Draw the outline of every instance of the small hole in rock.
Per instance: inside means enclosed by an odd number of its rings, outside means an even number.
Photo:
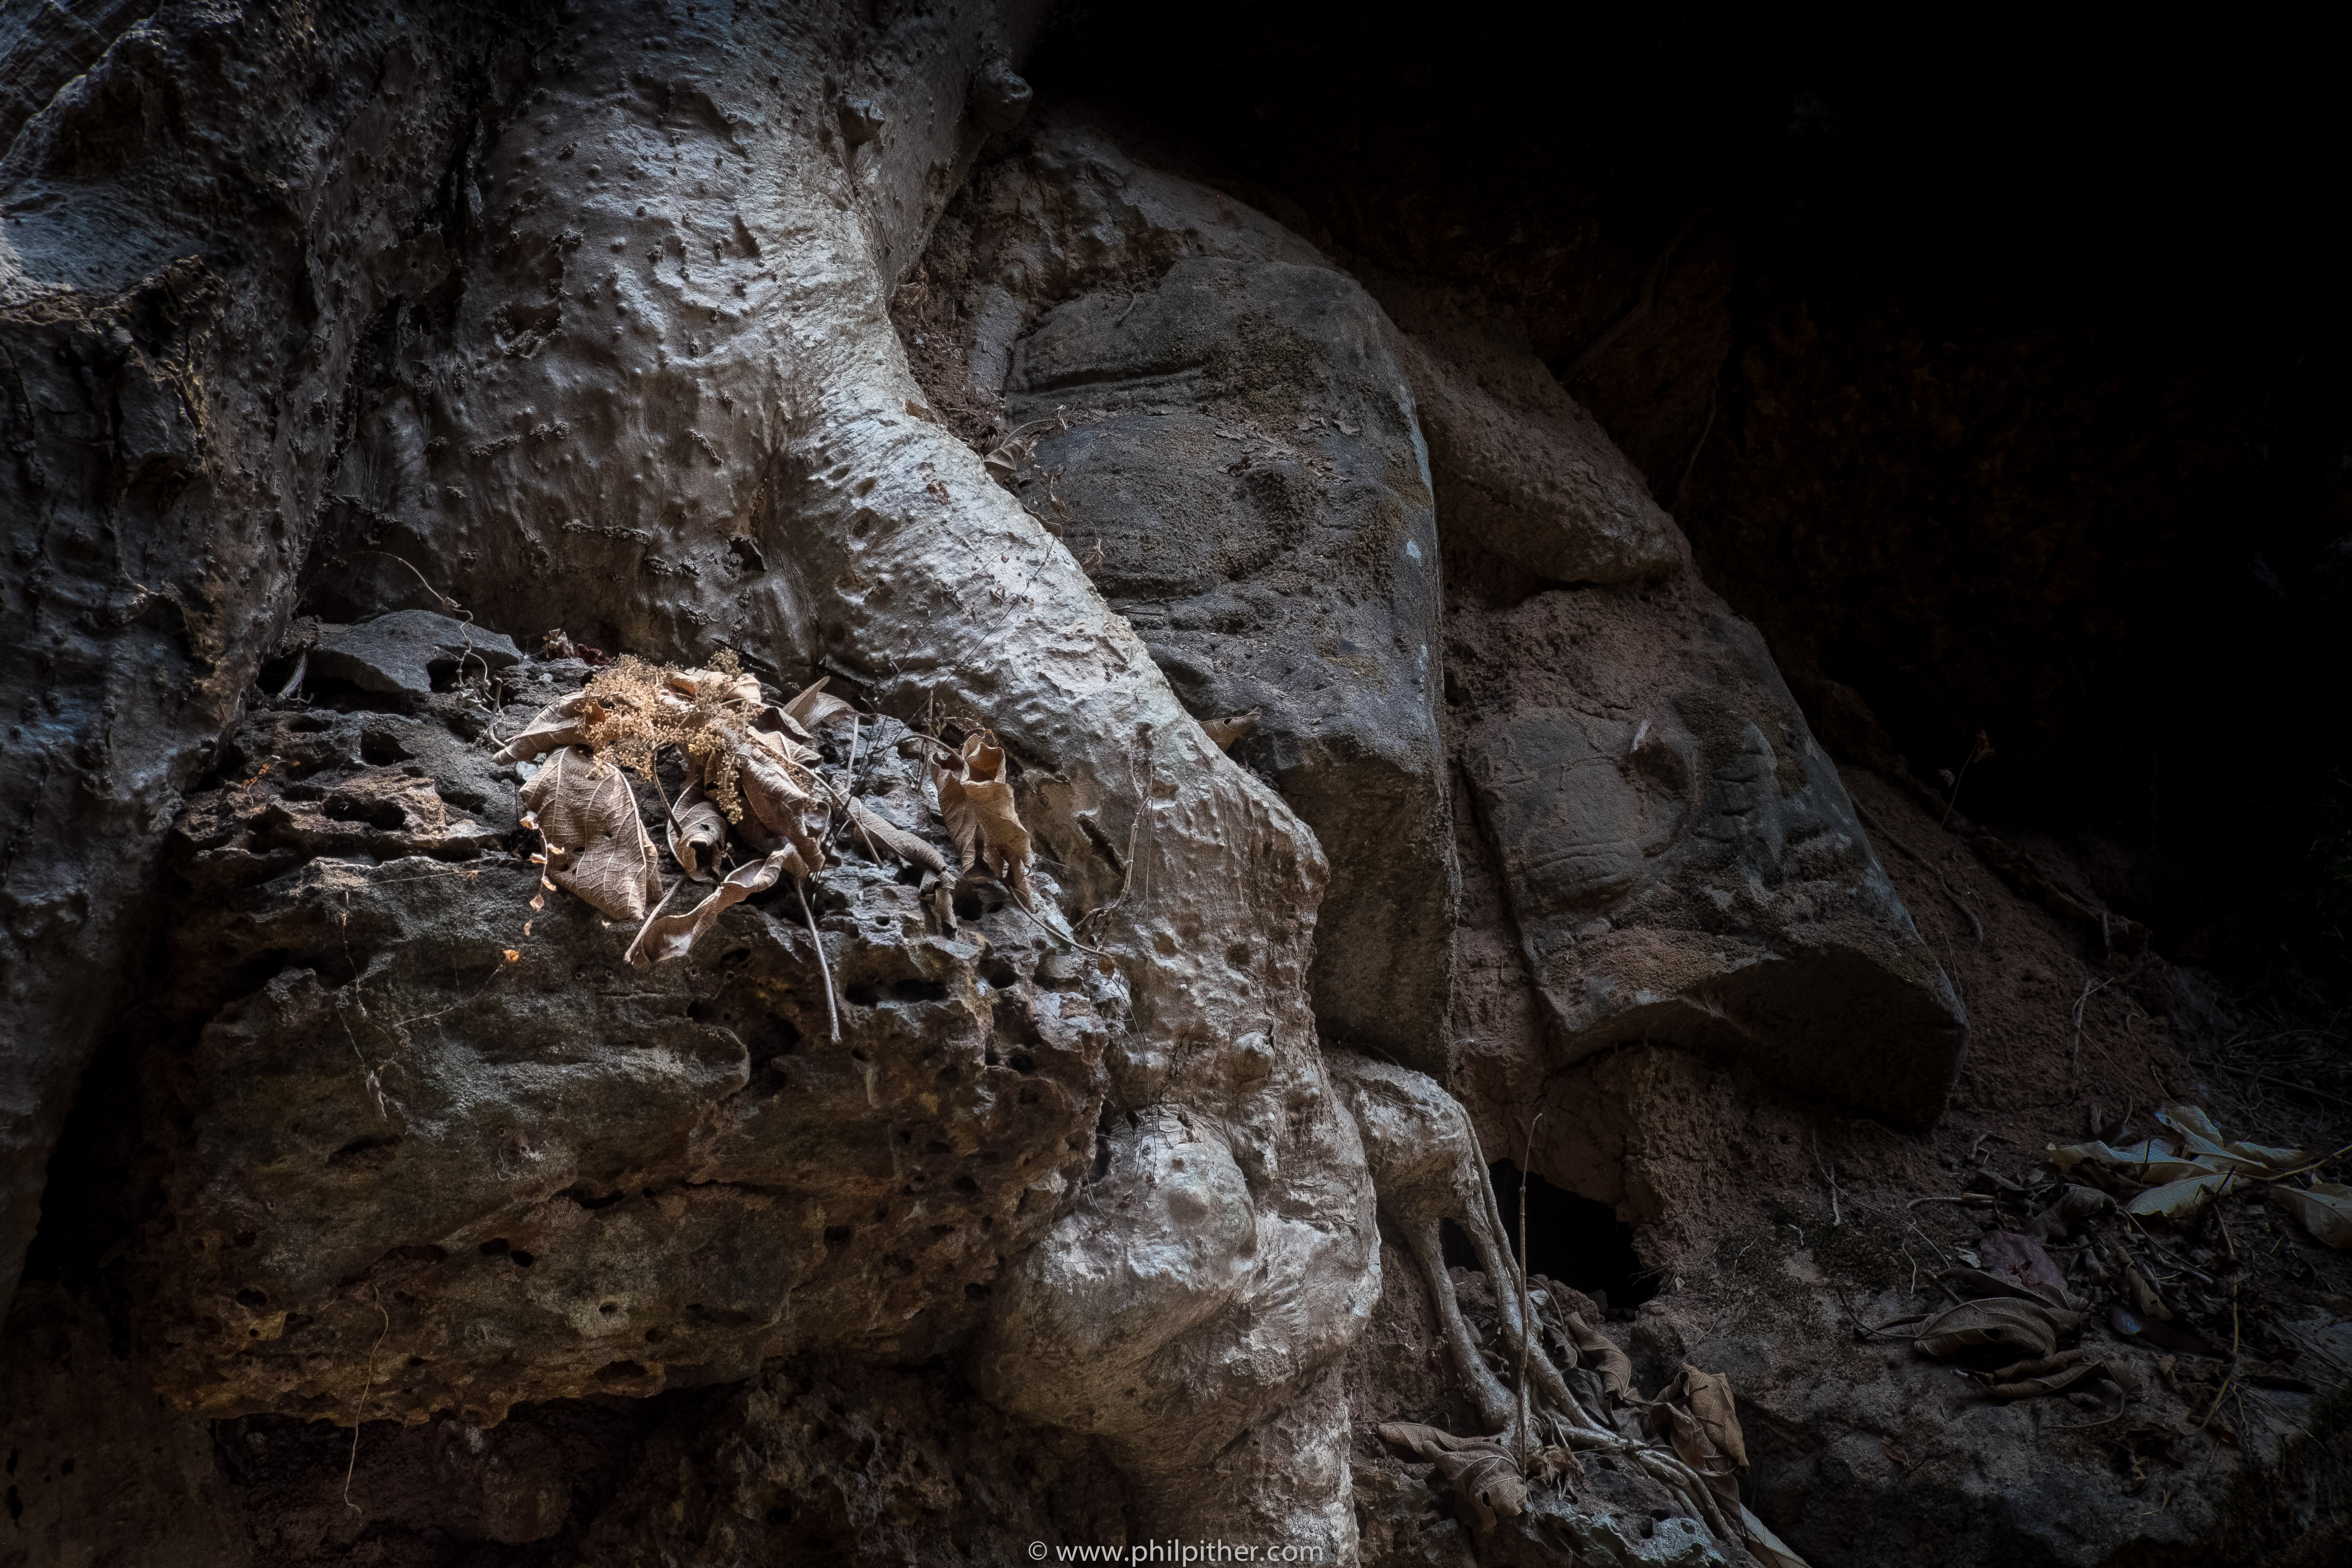
[[[360,747],[362,760],[373,765],[382,766],[411,761],[414,756],[387,729],[371,728],[363,731]]]
[[[1655,1297],[1658,1277],[1643,1270],[1635,1250],[1632,1226],[1619,1220],[1612,1205],[1580,1196],[1536,1174],[1528,1179],[1527,1193],[1528,1265],[1532,1273],[1547,1276],[1605,1301],[1610,1310],[1628,1310]],[[1506,1159],[1490,1166],[1494,1189],[1509,1235],[1506,1243],[1516,1249],[1519,1172],[1516,1163]],[[1457,1233],[1449,1226],[1445,1235],[1447,1263],[1478,1268],[1464,1236],[1459,1258],[1454,1251]]]
[[[327,1162],[330,1168],[346,1171],[368,1172],[381,1169],[391,1163],[401,1139],[399,1134],[383,1135],[371,1134],[353,1139],[338,1150]]]

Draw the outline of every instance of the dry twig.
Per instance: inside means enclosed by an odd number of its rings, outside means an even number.
[[[803,888],[796,877],[793,883],[816,955],[827,1003],[831,1041],[836,1044],[841,1040],[841,1026],[835,990],[824,945]]]
[[[388,1311],[383,1308],[379,1294],[373,1300],[383,1321],[383,1329],[368,1360],[365,1378],[354,1407],[353,1434],[342,1498],[345,1505],[356,1514],[364,1512],[350,1498],[350,1489],[355,1471],[356,1457],[365,1398],[372,1385],[374,1362],[389,1334],[390,1324]]]

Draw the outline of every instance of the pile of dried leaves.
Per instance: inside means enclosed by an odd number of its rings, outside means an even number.
[[[2305,1152],[2227,1140],[2202,1108],[2175,1105],[2158,1110],[2156,1119],[2178,1136],[2176,1141],[2153,1137],[2119,1150],[2101,1141],[2049,1148],[2050,1162],[2062,1171],[2077,1172],[2121,1200],[2132,1215],[2185,1220],[2205,1204],[2234,1190],[2259,1184],[2274,1202],[2294,1215],[2315,1237],[2336,1248],[2352,1247],[2352,1186],[2310,1180],[2312,1171],[2326,1162]]]
[[[818,770],[814,731],[847,718],[854,768],[858,717],[819,679],[780,705],[766,701],[759,682],[723,653],[709,669],[654,667],[626,655],[595,673],[584,689],[545,708],[494,759],[535,769],[523,785],[524,825],[541,835],[546,889],[570,890],[608,917],[639,923],[626,957],[638,968],[685,955],[727,908],[792,876],[796,885],[826,867],[826,840],[845,826],[871,850],[942,874],[946,858],[923,839],[869,807]],[[1030,838],[1016,812],[1003,750],[985,730],[973,731],[958,751],[937,742],[930,770],[942,822],[961,853],[962,871],[995,874],[1029,908]],[[683,765],[687,784],[666,807],[666,845],[679,874],[667,888],[657,852],[641,820],[632,777],[662,791],[656,760],[666,754]],[[689,881],[710,889],[689,910],[664,912]]]
[[[2108,1420],[2140,1392],[2142,1380],[2124,1349],[2137,1344],[2164,1353],[2157,1366],[2169,1382],[2196,1381],[2193,1363],[2212,1364],[2219,1383],[2199,1425],[2210,1427],[2224,1394],[2243,1380],[2275,1387],[2309,1388],[2273,1360],[2294,1358],[2294,1336],[2262,1302],[2242,1297],[2250,1265],[2216,1201],[2228,1194],[2263,1192],[2326,1246],[2352,1246],[2352,1189],[2310,1179],[2333,1155],[2315,1160],[2305,1152],[2228,1140],[2200,1108],[2168,1104],[2154,1114],[2170,1134],[2117,1147],[2120,1124],[2091,1142],[2048,1149],[2048,1167],[2058,1178],[2043,1185],[2021,1185],[1979,1170],[1975,1194],[1916,1203],[1955,1202],[1991,1211],[1994,1227],[1935,1278],[1952,1303],[1932,1314],[1858,1330],[1865,1335],[1911,1325],[1914,1347],[1927,1356],[1973,1363],[1969,1375],[1988,1396],[2001,1401],[2063,1394],[2087,1407],[2105,1405],[2105,1384],[2122,1397]],[[2182,1233],[2168,1239],[2148,1225],[2158,1220]],[[2110,1337],[2073,1343],[2095,1328]]]

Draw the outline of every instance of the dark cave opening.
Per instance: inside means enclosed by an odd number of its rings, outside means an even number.
[[[1525,1182],[1527,1258],[1530,1271],[1584,1291],[1610,1312],[1628,1310],[1656,1296],[1659,1279],[1642,1266],[1634,1247],[1633,1226],[1618,1218],[1614,1208],[1531,1173]],[[1490,1174],[1514,1252],[1518,1233],[1521,1173],[1517,1163],[1507,1159],[1491,1164]],[[1482,1267],[1465,1233],[1449,1221],[1440,1230],[1446,1265],[1476,1269]]]
[[[2099,900],[2153,927],[2164,955],[2252,984],[2352,974],[2347,742],[2333,732],[2260,754],[2200,741],[2205,714],[2242,737],[2312,736],[2304,691],[2340,673],[2352,561],[2346,395],[2329,374],[2351,330],[2301,150],[2340,143],[2340,110],[2311,64],[2268,36],[2151,29],[2123,48],[2106,28],[2055,26],[2025,54],[1999,27],[1952,35],[1924,54],[1826,23],[1761,15],[1724,19],[1683,7],[1575,16],[1573,47],[1547,47],[1532,17],[1505,11],[1432,26],[1404,6],[1218,3],[1176,25],[1152,10],[1063,6],[1029,68],[1041,96],[1088,100],[1357,268],[1444,285],[1527,341],[1642,470],[1686,532],[1706,581],[1761,630],[1823,746],[1841,761],[1952,789],[1982,731],[1993,749],[1966,773],[1958,809],[2000,831],[2053,834],[2073,847]]]

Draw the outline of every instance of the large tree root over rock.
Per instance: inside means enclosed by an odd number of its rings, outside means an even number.
[[[324,853],[216,800],[219,942],[232,958],[157,1093],[185,1112],[171,1187],[188,1234],[154,1244],[186,1259],[167,1382],[200,1407],[348,1415],[375,1373],[395,1408],[496,1410],[518,1396],[735,1373],[786,1343],[914,1355],[953,1322],[991,1321],[975,1376],[1024,1415],[1098,1435],[1188,1532],[1350,1542],[1343,1418],[1329,1373],[1378,1289],[1372,1204],[1353,1129],[1328,1092],[1306,988],[1326,858],[1293,811],[1214,745],[1072,558],[924,408],[885,306],[986,132],[1019,108],[1009,72],[1038,6],[679,8],[653,34],[635,7],[588,3],[518,38],[412,15],[401,39],[169,5],[32,121],[8,154],[9,222],[5,326],[43,364],[102,363],[106,374],[8,405],[10,439],[72,459],[12,467],[7,510],[43,530],[11,566],[9,703],[61,721],[0,762],[12,837],[0,1270],[31,1227],[29,1199],[98,1020],[88,993],[130,952],[177,789],[194,782],[302,594],[338,623],[387,608],[373,551],[416,563],[485,625],[569,627],[602,647],[696,668],[731,647],[755,669],[845,673],[885,712],[972,714],[1002,742],[1035,847],[1129,990],[1125,1027],[1088,1035],[1058,1096],[1004,1108],[1013,1137],[972,1099],[1017,1032],[889,870],[848,863],[814,879],[821,937],[873,1012],[818,1061],[837,1092],[761,1093],[750,1037],[782,1013],[807,1042],[805,935],[756,903],[727,914],[750,951],[737,1029],[698,963],[618,978],[502,960],[533,871],[500,859],[458,889],[415,780],[346,779],[318,829],[407,853]],[[917,1189],[915,1165],[993,1151],[973,1205]],[[379,212],[349,196],[372,168],[445,203]],[[504,790],[443,805],[503,832]],[[607,935],[576,907],[547,921],[591,952]],[[1079,1190],[1024,1192],[1072,1154]],[[152,279],[163,258],[203,253],[188,279]],[[328,113],[272,118],[337,83]],[[191,185],[239,192],[233,203],[182,205]],[[811,1288],[835,1307],[783,1310]]]

